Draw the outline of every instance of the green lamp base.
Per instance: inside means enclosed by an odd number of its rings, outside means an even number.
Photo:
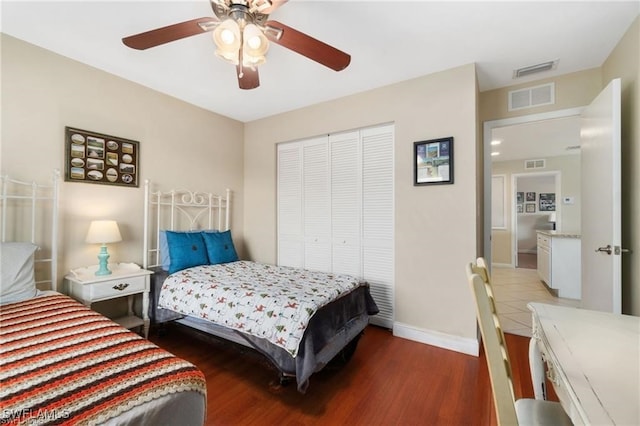
[[[112,271],[108,269],[108,260],[110,256],[107,251],[107,247],[106,244],[103,244],[98,255],[99,263],[99,267],[95,274],[95,275],[100,276],[108,275],[112,274]]]

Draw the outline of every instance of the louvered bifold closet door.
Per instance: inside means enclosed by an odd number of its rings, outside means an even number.
[[[360,239],[361,229],[361,179],[359,130],[330,135],[329,139],[331,166],[331,219],[332,241],[332,259],[331,272],[339,273],[362,276],[361,259],[361,243]]]
[[[327,136],[307,140],[303,144],[303,213],[304,255],[304,268],[321,271],[331,271],[331,217],[329,171],[329,158]]]
[[[370,319],[372,323],[391,328],[393,324],[394,288],[393,284],[394,270],[393,248],[394,214],[393,168],[394,160],[394,125],[384,125],[278,145],[278,264],[357,276],[369,282],[372,295],[381,312]]]
[[[304,267],[304,260],[303,256],[304,250],[303,228],[302,159],[302,145],[297,143],[278,144],[277,197],[277,204],[278,264],[283,266]]]
[[[393,245],[394,237],[394,220],[393,155],[394,125],[385,126],[361,130],[362,174],[362,277],[370,283],[372,295],[380,310],[379,314],[372,317],[371,322],[380,326],[393,327],[394,288],[393,284],[394,270]]]

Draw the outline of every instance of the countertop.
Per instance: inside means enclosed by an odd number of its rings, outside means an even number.
[[[567,238],[573,238],[580,239],[582,235],[578,234],[566,233],[553,230],[537,230],[537,234],[538,233],[552,237]]]

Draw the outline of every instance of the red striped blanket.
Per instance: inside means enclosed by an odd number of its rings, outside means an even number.
[[[52,295],[0,306],[0,424],[99,424],[114,418],[130,409],[163,396],[188,391],[206,394],[206,384],[203,374],[193,365],[173,355],[68,297],[63,295]]]

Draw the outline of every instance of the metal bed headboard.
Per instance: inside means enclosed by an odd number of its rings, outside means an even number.
[[[35,262],[36,285],[42,289],[45,284],[49,284],[51,290],[57,291],[58,243],[58,203],[60,171],[54,170],[51,182],[44,184],[33,182],[26,182],[13,179],[8,176],[0,176],[1,191],[0,196],[0,242],[31,242],[39,247],[35,257]],[[49,269],[48,274],[44,272]]]
[[[207,229],[224,231],[230,228],[230,207],[231,191],[227,188],[225,196],[218,195],[211,193],[185,190],[151,191],[151,181],[147,179],[144,184],[144,198],[143,268],[155,267],[160,265],[160,230],[183,231],[203,230]]]

